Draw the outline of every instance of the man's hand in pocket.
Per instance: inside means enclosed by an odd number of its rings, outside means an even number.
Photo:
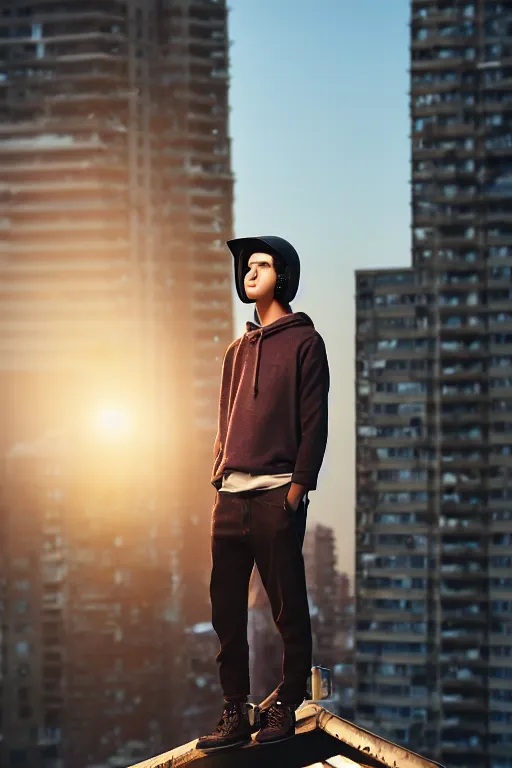
[[[287,496],[287,502],[291,509],[296,512],[301,502],[303,497],[306,492],[306,488],[304,486],[292,483]]]

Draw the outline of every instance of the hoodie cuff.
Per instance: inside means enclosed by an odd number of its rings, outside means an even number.
[[[310,472],[298,470],[293,473],[291,481],[292,482],[306,487],[307,490],[310,491],[316,490],[317,486],[317,476],[310,473]]]

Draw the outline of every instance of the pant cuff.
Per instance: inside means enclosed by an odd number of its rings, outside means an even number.
[[[231,695],[224,695],[224,701],[228,703],[246,703],[248,698],[248,694],[233,694]]]

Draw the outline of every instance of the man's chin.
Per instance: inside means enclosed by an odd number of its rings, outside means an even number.
[[[247,289],[246,287],[245,292],[249,300],[255,302],[268,300],[272,301],[272,296],[267,296],[262,292],[255,289]]]

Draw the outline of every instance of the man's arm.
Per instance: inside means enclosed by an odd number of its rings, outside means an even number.
[[[218,417],[218,427],[213,449],[213,456],[214,462],[217,457],[221,447],[222,436],[225,432],[226,426],[230,384],[231,378],[231,367],[234,347],[236,342],[232,342],[227,349],[224,355],[221,372],[221,379],[219,396]]]
[[[316,335],[305,351],[301,362],[299,400],[301,435],[300,445],[288,498],[290,505],[296,508],[305,492],[316,489],[318,474],[323,461],[327,442],[328,428],[328,396],[330,381],[328,362],[324,342],[320,336]]]

